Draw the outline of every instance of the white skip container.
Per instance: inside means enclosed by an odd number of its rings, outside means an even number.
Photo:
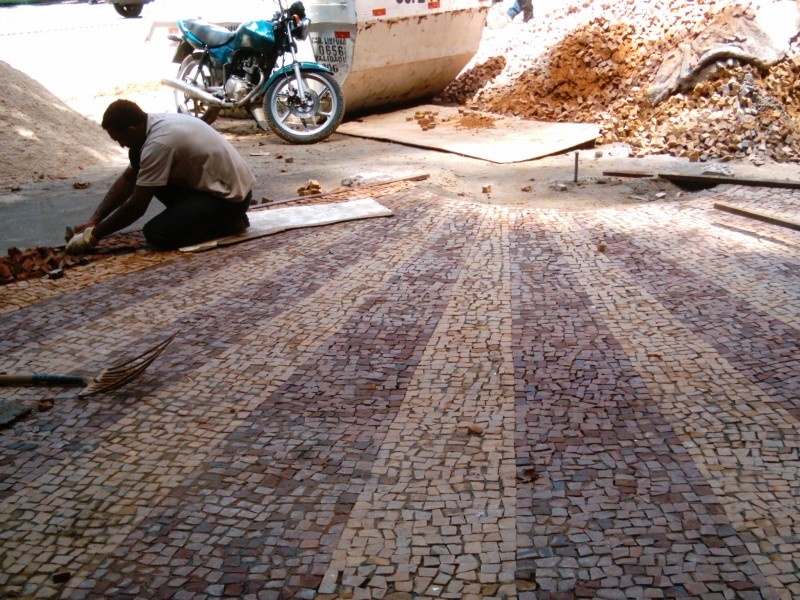
[[[332,70],[342,88],[348,113],[434,96],[453,81],[478,50],[489,4],[478,0],[304,0],[306,11],[311,20],[310,39],[316,61]]]

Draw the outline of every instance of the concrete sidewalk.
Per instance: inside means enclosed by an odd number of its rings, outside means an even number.
[[[141,252],[93,263],[56,279],[0,287],[0,371],[95,372],[178,331],[172,346],[139,380],[108,396],[79,400],[72,390],[3,389],[6,399],[33,405],[50,397],[56,404],[2,432],[0,469],[0,596],[48,598],[523,598],[792,598],[800,596],[800,518],[797,477],[800,466],[800,233],[713,210],[719,199],[778,213],[797,206],[797,192],[731,187],[688,201],[577,211],[504,207],[444,196],[431,186],[410,184],[378,198],[395,217],[289,232],[198,255]]]

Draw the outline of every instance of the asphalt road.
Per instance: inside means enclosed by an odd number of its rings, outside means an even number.
[[[90,4],[78,1],[32,5],[0,6],[0,59],[35,79],[72,106],[78,89],[80,94],[89,95],[134,81],[156,81],[175,74],[176,67],[170,62],[174,49],[167,39],[167,25],[181,18],[203,18],[213,21],[239,21],[255,18],[270,18],[277,4],[269,0],[238,0],[234,4],[213,0],[156,0],[145,6],[140,18],[122,18],[110,4]]]

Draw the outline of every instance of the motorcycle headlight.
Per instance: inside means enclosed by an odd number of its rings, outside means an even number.
[[[292,30],[292,35],[295,39],[300,40],[305,40],[308,34],[310,23],[310,19],[306,18],[299,19],[295,18],[296,22],[295,26]]]

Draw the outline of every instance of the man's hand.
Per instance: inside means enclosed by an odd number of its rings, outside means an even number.
[[[94,227],[88,227],[81,232],[73,236],[65,248],[65,252],[68,254],[84,254],[96,245],[98,240],[94,238],[93,233]]]
[[[74,234],[78,234],[82,232],[89,227],[93,227],[97,225],[98,221],[94,220],[89,220],[87,222],[75,225],[71,228]]]

